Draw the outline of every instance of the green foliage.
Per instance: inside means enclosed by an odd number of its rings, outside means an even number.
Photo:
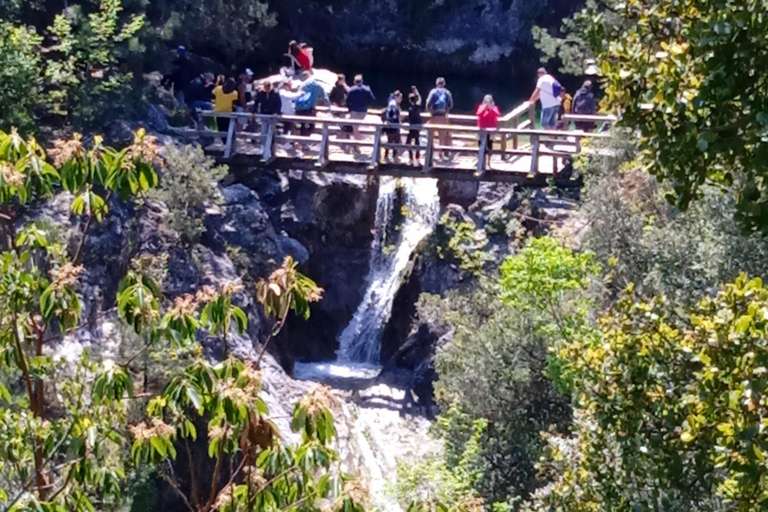
[[[142,347],[124,362],[103,361],[85,351],[75,362],[49,355],[45,345],[82,326],[80,318],[82,308],[77,290],[85,238],[93,222],[101,222],[108,211],[110,193],[128,200],[158,185],[153,163],[160,163],[153,139],[139,131],[133,144],[121,151],[104,147],[97,138],[91,148],[85,148],[79,136],[56,143],[48,156],[33,139],[24,140],[14,131],[10,134],[0,133],[0,217],[3,244],[0,253],[0,504],[4,511],[90,512],[96,509],[120,510],[131,500],[122,492],[151,465],[193,512],[263,510],[316,511],[319,500],[328,500],[333,511],[361,512],[366,493],[339,469],[337,455],[330,447],[336,433],[330,408],[334,396],[325,388],[316,389],[295,408],[293,427],[303,435],[299,447],[283,446],[261,397],[261,375],[252,364],[229,358],[218,364],[205,360],[196,340],[204,335],[222,337],[225,348],[231,328],[241,333],[247,329],[247,316],[232,300],[243,287],[237,282],[226,282],[217,290],[205,286],[195,295],[178,296],[167,310],[157,281],[164,273],[157,266],[164,258],[141,256],[119,285],[116,300],[116,313],[142,341]],[[82,240],[72,256],[39,224],[31,223],[16,231],[20,206],[47,198],[59,186],[72,194],[72,213],[85,217]],[[192,473],[196,463],[187,443],[196,441],[203,417],[208,423],[201,437],[207,440],[209,456],[215,460],[211,489],[198,489],[194,476],[185,491],[170,468],[181,452]],[[307,315],[308,298],[300,296],[311,282],[290,268],[292,282],[285,292],[294,296],[291,307]],[[144,354],[144,415],[129,406],[135,398],[136,362]],[[161,360],[167,380],[160,388],[148,385],[147,359]],[[232,464],[225,478],[223,468]]]
[[[478,229],[474,222],[467,220],[458,220],[450,212],[446,212],[441,218],[432,236],[431,243],[439,259],[458,264],[460,268],[474,276],[479,276],[489,258],[484,249],[487,244],[487,239],[482,231]]]
[[[543,446],[539,433],[551,429],[562,432],[567,429],[570,413],[568,398],[557,388],[568,389],[563,367],[548,357],[550,351],[573,338],[591,332],[591,309],[593,305],[589,290],[599,269],[590,254],[579,254],[560,246],[555,240],[546,237],[529,240],[519,254],[506,259],[497,285],[486,277],[479,280],[478,290],[449,292],[445,298],[421,297],[418,314],[422,320],[447,323],[454,332],[452,342],[438,349],[434,363],[440,379],[435,384],[436,397],[443,410],[441,435],[446,445],[446,467],[455,472],[467,467],[466,445],[473,437],[478,443],[478,449],[472,451],[471,472],[458,473],[453,476],[463,482],[488,503],[509,507],[520,496],[527,496],[537,485],[535,465]]]
[[[164,155],[166,163],[160,185],[149,197],[154,200],[163,202],[168,207],[163,220],[168,227],[179,234],[184,244],[195,244],[206,230],[202,221],[205,206],[220,202],[220,195],[216,184],[227,175],[226,166],[216,166],[213,160],[206,156],[200,146],[171,146],[166,148]]]
[[[38,48],[42,41],[42,37],[32,28],[21,26],[5,21],[0,21],[0,81],[3,85],[0,99],[0,129],[8,129],[12,126],[19,126],[24,132],[32,129],[34,125],[32,114],[38,99],[39,77],[41,62],[41,57]]]
[[[590,157],[585,163],[586,189],[581,210],[590,228],[583,241],[584,247],[593,252],[606,271],[615,295],[633,282],[638,293],[647,297],[661,294],[677,304],[693,304],[720,284],[732,280],[742,271],[755,275],[765,275],[765,262],[768,257],[768,245],[762,236],[755,234],[745,236],[731,214],[735,204],[734,196],[709,187],[702,188],[702,198],[684,212],[668,204],[664,198],[666,187],[640,169],[632,146],[622,147],[619,141],[610,141],[611,155]]]
[[[79,263],[85,238],[93,221],[100,222],[109,204],[100,194],[118,193],[126,197],[143,192],[157,182],[147,148],[151,141],[139,132],[133,145],[120,152],[102,146],[98,139],[90,149],[85,149],[78,136],[69,141],[59,141],[48,156],[34,139],[23,140],[14,130],[9,134],[0,132],[0,223],[3,235],[0,250],[0,390],[0,504],[6,510],[92,511],[96,503],[109,510],[121,505],[125,467],[120,457],[128,411],[127,397],[132,395],[132,379],[123,368],[108,368],[86,351],[72,363],[51,356],[45,347],[79,325],[82,308],[77,291],[78,278],[84,269]],[[70,255],[40,224],[29,223],[17,231],[17,219],[24,204],[44,200],[59,186],[73,195],[72,212],[87,219],[77,251]],[[53,165],[46,160],[51,155]]]
[[[281,331],[291,311],[307,320],[310,315],[310,304],[321,300],[324,290],[311,279],[297,270],[298,265],[289,254],[285,259],[282,265],[274,270],[267,279],[260,279],[255,285],[255,298],[263,306],[265,314],[272,320],[273,324],[269,337],[264,341],[262,350],[257,362],[261,361],[270,341]]]
[[[49,29],[56,43],[56,55],[45,59],[44,79],[54,87],[43,98],[53,113],[67,116],[78,127],[98,126],[112,112],[128,107],[131,75],[116,68],[118,58],[126,53],[130,44],[144,24],[144,17],[140,15],[124,17],[121,0],[99,0],[98,9],[85,15],[82,5],[74,5],[56,17]]]
[[[445,454],[433,455],[426,460],[411,464],[398,464],[397,473],[397,487],[395,493],[400,504],[404,508],[415,502],[428,502],[448,504],[460,502],[467,497],[474,495],[474,490],[482,480],[482,472],[485,467],[482,460],[482,438],[488,423],[485,419],[472,420],[469,415],[460,411],[455,403],[450,405],[447,411],[438,417],[436,427],[437,432],[445,441]]]
[[[158,470],[193,512],[202,512],[210,510],[235,511],[274,509],[305,511],[315,510],[315,502],[322,499],[331,500],[333,511],[362,512],[360,501],[366,498],[348,476],[338,470],[338,454],[329,447],[336,434],[330,407],[334,399],[329,388],[317,387],[296,405],[292,425],[293,430],[302,432],[302,443],[295,447],[283,446],[277,429],[269,419],[267,406],[259,396],[261,388],[261,374],[248,364],[231,358],[214,365],[198,357],[166,385],[161,395],[152,399],[147,406],[148,421],[130,427],[134,439],[131,454],[135,464],[158,464]],[[175,446],[180,441],[186,444],[199,438],[194,417],[207,418],[208,455],[216,461],[211,480],[217,483],[226,459],[239,461],[224,486],[201,490],[193,477],[187,496],[163,464],[168,459],[175,460],[178,455]],[[194,463],[191,453],[187,451],[186,461],[191,467]]]
[[[764,36],[768,28],[768,20],[764,15],[768,5],[765,0],[698,0],[682,2],[655,0],[601,0],[590,4],[575,19],[572,29],[582,39],[588,42],[602,69],[607,105],[621,113],[621,124],[640,133],[640,146],[643,162],[651,173],[670,184],[666,199],[683,209],[702,196],[706,183],[735,189],[736,215],[747,231],[768,231],[768,210],[764,180],[768,158],[768,95],[764,86],[766,70],[756,63],[768,60]]]
[[[35,121],[44,116],[63,116],[77,127],[97,126],[116,112],[130,111],[135,98],[130,94],[132,74],[119,67],[119,60],[125,58],[137,45],[137,37],[144,23],[144,15],[125,15],[121,0],[100,0],[92,10],[92,5],[75,3],[54,17],[51,26],[39,25],[39,20],[48,18],[37,13],[30,15],[29,22],[0,20],[0,70],[3,85],[0,95],[0,118],[5,129],[16,126],[27,132],[36,130]],[[42,32],[46,34],[48,46],[43,46]]]
[[[559,354],[570,367],[581,420],[575,424],[575,443],[571,450],[553,440],[549,469],[555,469],[556,481],[538,496],[531,509],[537,510],[626,510],[762,510],[768,506],[768,483],[766,476],[765,396],[768,355],[765,315],[768,293],[760,279],[748,280],[743,274],[716,295],[704,299],[698,304],[681,311],[661,298],[638,303],[629,291],[600,322],[601,343],[571,343]]]
[[[152,13],[163,13],[151,18],[150,38],[184,44],[189,48],[204,49],[209,55],[230,64],[233,56],[258,50],[263,44],[267,36],[277,24],[277,16],[266,1],[258,0],[242,0],[230,1],[218,0],[202,3],[195,0],[161,0],[153,3]]]

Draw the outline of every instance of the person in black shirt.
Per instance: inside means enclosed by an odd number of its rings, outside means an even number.
[[[268,80],[263,82],[261,90],[256,94],[252,108],[254,113],[266,115],[280,115],[282,106],[282,102],[279,93],[273,89],[272,83]],[[266,133],[266,129],[269,124],[269,119],[260,119],[262,133]]]
[[[345,74],[339,74],[337,77],[337,81],[329,95],[329,99],[332,107],[336,107],[340,109],[346,109],[346,105],[347,95],[349,91],[349,87],[346,82]],[[341,127],[340,139],[348,139],[353,131],[352,125],[346,125]],[[347,114],[338,110],[333,112],[333,116],[343,118]]]
[[[172,65],[173,67],[169,80],[173,88],[175,96],[180,103],[185,104],[185,95],[184,90],[195,76],[194,66],[189,57],[184,46],[179,46],[177,50],[177,55]]]
[[[198,110],[212,110],[212,93],[214,86],[214,77],[212,73],[204,73],[199,76],[190,82],[184,91],[185,100],[190,111],[190,116],[193,126],[196,127],[199,122]]]
[[[406,145],[420,145],[420,129],[415,127],[419,127],[424,123],[421,114],[421,104],[422,100],[419,92],[416,86],[412,86],[409,96],[408,119],[408,123],[410,127],[406,141]],[[409,149],[410,165],[418,166],[420,163],[420,151],[416,148],[414,160],[414,151]]]

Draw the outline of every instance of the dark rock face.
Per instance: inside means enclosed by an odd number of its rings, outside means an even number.
[[[557,28],[564,17],[575,11],[584,2],[567,0],[408,0],[372,2],[365,0],[341,0],[325,2],[302,2],[291,9],[289,1],[280,11],[280,22],[292,36],[311,42],[319,55],[338,66],[358,66],[364,69],[372,63],[398,71],[428,71],[438,73],[475,73],[503,75],[530,71],[538,65],[530,30],[534,24]]]
[[[337,334],[347,325],[363,297],[370,256],[377,190],[375,186],[369,186],[364,179],[353,179],[307,172],[305,176],[291,174],[281,207],[281,226],[288,236],[305,248],[307,257],[302,267],[303,271],[325,289],[324,299],[313,308],[310,320],[291,318],[277,341],[297,358],[312,360],[333,360],[338,347]]]

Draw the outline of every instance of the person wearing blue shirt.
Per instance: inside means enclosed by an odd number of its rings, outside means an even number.
[[[302,75],[303,82],[300,88],[301,95],[295,101],[296,116],[315,117],[316,113],[316,107],[318,103],[329,103],[325,91],[322,87],[315,79],[311,77],[310,73],[305,71]],[[310,122],[300,123],[299,130],[301,136],[309,136],[314,130],[315,124]]]
[[[346,104],[349,111],[349,117],[354,120],[364,120],[367,115],[369,107],[375,102],[375,97],[370,88],[364,84],[362,75],[356,75],[354,79],[354,85],[349,90],[346,100]],[[353,135],[356,140],[360,140],[361,136],[359,125],[353,125]],[[358,147],[354,147],[355,152],[359,151]]]

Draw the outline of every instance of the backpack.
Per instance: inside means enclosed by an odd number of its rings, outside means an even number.
[[[586,89],[580,89],[577,93],[573,100],[572,112],[575,114],[592,114],[593,107],[592,106],[593,104],[592,93]]]
[[[560,96],[560,95],[563,89],[561,84],[555,79],[553,79],[552,86],[552,93],[555,98],[561,97]]]
[[[305,92],[295,100],[295,109],[299,111],[305,111],[310,110],[314,108],[313,93],[309,90]]]
[[[399,124],[400,120],[399,110],[394,103],[390,103],[386,109],[382,113],[382,120],[384,123],[395,124]]]
[[[447,111],[448,97],[447,93],[445,89],[438,89],[432,107],[433,112],[443,112]]]

